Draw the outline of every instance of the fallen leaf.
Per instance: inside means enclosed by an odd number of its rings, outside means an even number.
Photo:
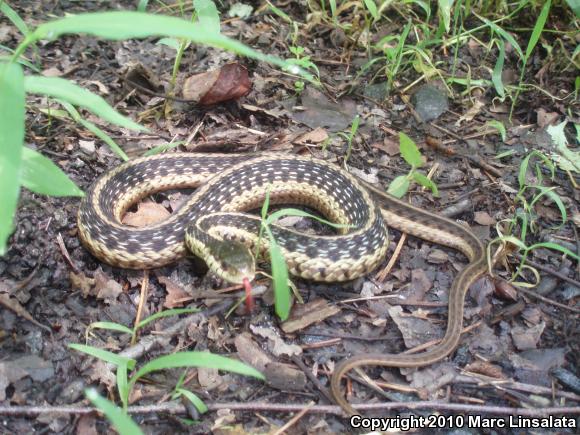
[[[518,350],[525,350],[536,349],[539,340],[545,328],[545,322],[541,321],[539,324],[529,328],[518,326],[512,327],[511,334],[514,344]]]
[[[127,212],[122,220],[122,224],[138,227],[144,227],[165,220],[172,214],[160,204],[153,202],[142,202],[138,204],[138,209],[135,213]]]
[[[327,301],[323,299],[317,299],[304,305],[296,305],[291,314],[290,318],[281,325],[282,330],[287,333],[291,333],[305,328],[313,324],[321,321],[340,312],[340,308],[336,305],[332,305]]]
[[[289,356],[298,355],[302,354],[302,349],[300,346],[292,344],[288,344],[283,341],[281,337],[279,337],[273,329],[251,325],[249,326],[252,332],[269,340],[271,345],[270,351],[276,356]]]
[[[226,101],[238,99],[248,94],[251,90],[251,83],[249,78],[247,69],[238,63],[230,63],[217,70],[194,75],[185,80],[182,93],[185,99],[192,100],[203,106],[211,105]]]
[[[158,281],[165,286],[167,294],[163,306],[170,309],[177,307],[181,307],[187,302],[188,302],[194,299],[189,293],[184,290],[182,286],[176,283],[169,278],[162,276],[158,276]]]
[[[97,299],[102,299],[106,304],[110,304],[115,303],[119,295],[124,291],[121,284],[107,276],[100,268],[94,273],[95,279],[95,290]]]
[[[323,127],[318,127],[313,130],[302,135],[295,139],[294,142],[297,144],[303,145],[309,143],[313,144],[317,144],[323,142],[329,138],[327,131]]]
[[[487,212],[481,211],[479,211],[474,213],[474,221],[480,225],[494,225],[496,222],[496,220],[490,216]]]

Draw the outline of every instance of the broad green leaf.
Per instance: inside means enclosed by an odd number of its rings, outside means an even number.
[[[450,29],[451,11],[453,6],[454,0],[438,0],[438,14],[444,25],[446,33],[448,33]]]
[[[373,0],[364,0],[365,5],[367,9],[372,16],[374,21],[378,20],[379,16],[378,10],[376,4]]]
[[[94,322],[90,324],[87,329],[87,336],[91,329],[102,329],[115,331],[129,334],[133,334],[133,330],[124,325],[118,323],[101,321],[102,322]]]
[[[580,0],[566,0],[566,2],[575,14],[577,18],[580,18]]]
[[[399,132],[400,147],[400,151],[401,155],[408,164],[414,168],[418,168],[424,165],[421,154],[413,140],[403,132]]]
[[[181,44],[180,40],[179,40],[175,38],[162,38],[158,40],[156,44],[159,45],[165,45],[177,51],[180,49]]]
[[[536,22],[527,46],[525,56],[526,62],[527,62],[541,35],[543,30],[550,10],[551,4],[551,0],[547,0],[544,5]]]
[[[139,131],[147,131],[147,129],[137,123],[115,111],[103,98],[65,79],[57,77],[35,76],[26,76],[24,83],[26,92],[30,93],[46,95],[63,100],[77,106],[83,107],[105,120],[120,126]]]
[[[390,184],[387,191],[390,194],[398,198],[403,197],[407,192],[409,188],[410,184],[409,178],[405,175],[401,176],[397,176]]]
[[[25,102],[24,79],[22,68],[19,64],[7,63],[0,63],[0,178],[2,187],[0,189],[0,256],[5,255],[7,241],[12,231],[13,216],[16,210],[20,188],[20,175],[25,127],[24,123],[25,111]]]
[[[284,321],[288,318],[290,311],[290,306],[291,302],[290,295],[290,290],[288,284],[288,279],[289,279],[287,266],[280,247],[275,241],[273,236],[268,228],[268,230],[270,241],[269,250],[271,265],[273,284],[274,282],[274,291],[275,309],[276,313],[281,320]]]
[[[218,355],[215,355],[208,352],[180,352],[159,357],[144,365],[131,379],[131,383],[133,383],[143,376],[149,373],[160,370],[182,367],[201,367],[217,369],[254,377],[263,380],[264,376],[257,370],[239,361]]]
[[[492,81],[497,92],[501,99],[505,98],[505,90],[503,85],[502,74],[504,64],[505,56],[505,44],[502,38],[496,40],[499,50],[495,65],[492,74]]]
[[[198,22],[200,29],[207,32],[219,34],[220,32],[220,20],[218,11],[215,4],[212,0],[193,0],[194,7],[197,14]]]
[[[38,152],[27,147],[22,147],[22,169],[20,175],[20,181],[24,187],[38,194],[53,196],[84,196],[84,192],[55,164],[49,159]]]
[[[413,171],[412,175],[414,180],[422,186],[430,189],[435,197],[438,197],[439,195],[437,186],[432,180],[428,178],[424,175],[416,171]]]
[[[202,414],[208,411],[208,408],[202,400],[196,395],[190,391],[183,388],[179,388],[175,391],[179,394],[187,398],[196,408]]]
[[[125,365],[132,370],[135,366],[136,360],[117,355],[117,354],[101,349],[81,344],[72,343],[67,346],[70,348],[82,352],[104,361],[116,365]]]
[[[279,58],[261,53],[245,45],[240,42],[217,33],[208,32],[185,20],[173,17],[128,11],[114,11],[110,12],[77,14],[42,24],[32,33],[36,39],[53,39],[66,34],[87,34],[114,40],[118,40],[134,38],[143,38],[151,36],[185,38],[197,43],[220,48],[262,61],[274,64],[282,68],[289,68],[292,72],[310,78],[311,76]]]
[[[111,402],[99,395],[95,389],[87,389],[85,392],[86,397],[106,416],[116,430],[121,435],[143,435],[143,433],[137,424],[126,414],[118,407]]]
[[[69,113],[74,121],[79,123],[108,145],[122,160],[127,161],[129,160],[129,158],[121,147],[106,133],[94,124],[91,122],[83,118],[77,110],[70,103],[61,100],[57,100]]]
[[[145,12],[149,2],[149,0],[139,0],[138,3],[137,7],[137,11],[141,12]]]
[[[150,316],[143,320],[138,324],[138,328],[142,328],[148,324],[152,322],[161,318],[172,316],[176,316],[182,314],[199,312],[199,308],[181,308],[177,309],[171,309],[158,312]]]
[[[26,24],[14,9],[11,8],[6,1],[0,1],[0,10],[24,36],[30,35],[30,30]]]

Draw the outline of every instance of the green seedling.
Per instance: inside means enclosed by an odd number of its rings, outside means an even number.
[[[388,188],[388,193],[398,198],[402,197],[408,192],[411,182],[415,182],[424,187],[431,189],[434,196],[438,196],[438,189],[434,182],[418,171],[424,164],[423,159],[419,150],[414,141],[404,133],[400,131],[399,135],[400,145],[400,153],[403,158],[411,167],[408,174],[396,177],[390,184]]]

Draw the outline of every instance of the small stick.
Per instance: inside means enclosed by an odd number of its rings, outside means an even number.
[[[142,313],[144,304],[148,297],[149,272],[146,268],[144,271],[142,284],[140,293],[140,297],[136,316],[134,324],[134,328],[135,334],[134,332],[131,342],[131,346],[135,345],[137,338],[138,330],[138,326],[141,321]]]

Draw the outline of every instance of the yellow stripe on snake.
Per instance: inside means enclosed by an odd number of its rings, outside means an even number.
[[[260,218],[243,212],[261,207],[269,191],[270,204],[289,204],[306,206],[316,210],[330,221],[349,227],[333,236],[310,235],[276,225],[270,227],[275,239],[280,246],[290,273],[296,276],[315,281],[336,282],[351,280],[369,273],[383,260],[387,250],[388,237],[386,224],[414,236],[457,249],[467,256],[469,263],[458,275],[450,288],[447,332],[440,343],[422,354],[362,354],[346,359],[337,365],[331,380],[331,391],[336,402],[349,414],[357,413],[340,393],[340,380],[348,371],[360,366],[419,367],[439,361],[452,352],[458,344],[462,327],[464,300],[467,289],[486,269],[484,250],[480,241],[468,228],[430,212],[412,206],[367,185],[363,186],[350,174],[329,163],[311,158],[286,155],[212,154],[177,153],[140,158],[125,163],[101,176],[92,186],[81,204],[78,216],[79,235],[84,245],[98,258],[116,267],[144,269],[162,266],[187,255],[188,250],[205,260],[212,271],[230,282],[239,283],[245,278],[254,279],[255,263],[252,253],[259,239]],[[130,206],[151,193],[169,189],[199,187],[183,206],[163,222],[143,228],[132,228],[121,224],[121,218]]]

